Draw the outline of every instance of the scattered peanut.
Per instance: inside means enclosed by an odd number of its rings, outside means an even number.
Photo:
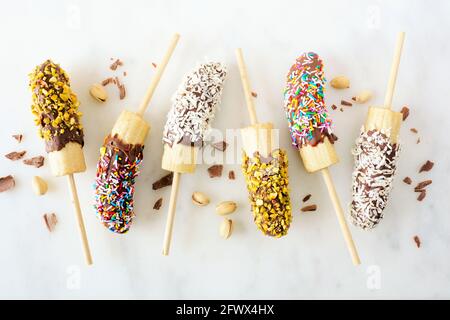
[[[226,219],[223,219],[220,225],[220,230],[219,228],[220,235],[222,238],[227,239],[229,238],[232,232],[233,228],[233,223],[231,219],[230,219],[224,218]]]
[[[233,213],[236,209],[237,208],[237,204],[235,202],[231,201],[226,201],[219,203],[216,207],[216,213],[222,216],[227,215]]]
[[[359,94],[351,99],[357,103],[358,103],[362,104],[368,102],[373,96],[372,92],[369,90],[364,90],[359,93]]]
[[[333,78],[330,83],[333,88],[338,89],[345,89],[350,87],[350,81],[347,77],[343,76],[338,76],[334,78]]]
[[[96,84],[93,84],[90,89],[90,93],[93,98],[100,102],[105,102],[107,99],[107,93],[104,87],[100,84]]]
[[[40,177],[38,176],[34,176],[32,180],[32,186],[33,190],[36,195],[43,195],[47,192],[48,188],[48,186],[46,182]]]
[[[209,204],[210,202],[210,201],[209,197],[205,194],[201,192],[194,192],[192,195],[192,202],[197,205],[200,206],[205,206]]]

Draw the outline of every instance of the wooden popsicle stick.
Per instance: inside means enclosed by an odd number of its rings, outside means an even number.
[[[148,88],[139,108],[137,113],[142,117],[146,110],[148,106],[154,92],[159,82],[166,67],[175,48],[180,36],[177,32],[172,38],[169,47],[166,52],[161,62],[157,65],[155,74]]]
[[[258,123],[255,108],[253,97],[251,93],[251,88],[247,71],[243,56],[242,48],[236,49],[236,54],[241,80],[243,85],[244,93],[248,110],[250,117],[251,124],[254,125]]]
[[[328,167],[321,170],[324,179],[332,202],[344,237],[346,244],[351,256],[354,265],[359,265],[361,262],[355,245],[353,240],[344,215],[344,211],[343,211],[338,197]]]
[[[173,176],[172,187],[169,204],[168,214],[166,224],[164,240],[163,249],[163,255],[168,256],[169,254],[172,235],[173,226],[175,215],[177,199],[181,174],[182,173],[177,172],[173,172]]]
[[[396,47],[390,73],[386,94],[385,96],[384,107],[390,109],[392,104],[393,96],[397,77],[399,66],[405,35],[404,31],[398,34],[397,40]]]
[[[80,236],[85,259],[87,265],[92,265],[93,262],[89,246],[85,227],[81,210],[78,196],[75,182],[73,174],[69,174],[68,177],[69,187],[71,195],[71,198],[74,209]]]

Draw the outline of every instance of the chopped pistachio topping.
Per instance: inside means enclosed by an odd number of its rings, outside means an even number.
[[[258,228],[266,235],[277,237],[286,235],[292,219],[289,193],[288,186],[288,161],[286,153],[281,150],[274,150],[268,159],[262,158],[257,152],[250,158],[244,152],[242,169],[245,177],[250,198],[254,220]]]
[[[68,74],[56,64],[48,60],[41,65],[37,66],[30,75],[30,86],[32,93],[32,112],[35,117],[35,122],[39,129],[39,133],[40,137],[48,141],[59,135],[68,134],[75,130],[74,135],[80,135],[82,128],[78,118],[83,114],[78,112],[79,102],[76,95],[71,91]]]

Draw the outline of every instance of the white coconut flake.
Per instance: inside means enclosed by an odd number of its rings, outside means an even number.
[[[182,142],[185,144],[201,144],[205,135],[210,130],[210,124],[214,117],[215,112],[220,102],[224,80],[227,72],[224,64],[213,62],[198,65],[193,71],[186,76],[173,98],[173,104],[168,114],[168,118],[163,133],[163,142],[172,145]]]
[[[387,204],[388,198],[391,191],[400,149],[399,144],[392,144],[390,141],[390,131],[385,131],[371,130],[366,132],[362,126],[360,135],[356,142],[356,147],[352,150],[355,160],[355,165],[352,177],[353,183],[352,191],[353,195],[353,199],[351,205],[351,217],[354,224],[366,230],[374,228],[381,220],[384,216],[383,212]]]

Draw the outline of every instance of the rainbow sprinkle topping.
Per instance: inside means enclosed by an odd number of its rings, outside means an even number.
[[[289,124],[292,142],[295,147],[299,148],[303,145],[308,144],[316,145],[317,135],[331,135],[331,119],[329,119],[324,100],[324,89],[326,80],[324,76],[323,67],[323,62],[316,53],[309,52],[302,54],[291,68],[287,77],[287,84],[284,92],[285,110]]]
[[[134,202],[133,197],[135,189],[135,179],[139,173],[139,166],[142,162],[143,156],[142,151],[144,146],[126,146],[128,150],[124,150],[123,146],[118,144],[115,138],[107,137],[105,144],[100,150],[101,155],[97,165],[97,170],[95,188],[95,198],[96,202],[95,207],[98,216],[103,224],[111,231],[117,233],[124,233],[128,231],[135,215],[133,209]]]

